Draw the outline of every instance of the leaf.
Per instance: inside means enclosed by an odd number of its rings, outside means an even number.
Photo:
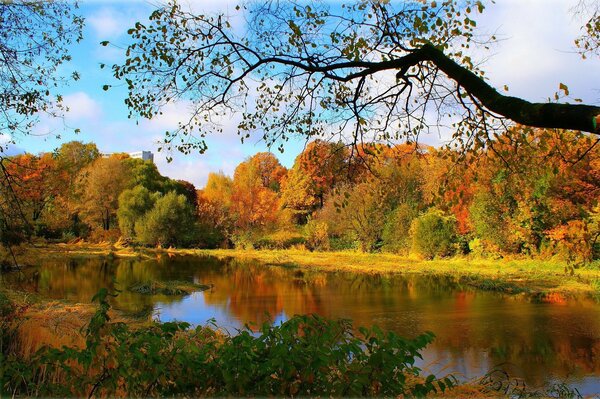
[[[562,90],[565,94],[566,95],[568,96],[569,95],[569,91],[568,86],[563,83],[560,83],[559,86],[559,90]]]
[[[101,45],[106,47],[109,43],[109,41],[107,40],[103,41],[100,42]]]

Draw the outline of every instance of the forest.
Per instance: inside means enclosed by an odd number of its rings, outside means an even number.
[[[518,126],[508,131],[489,146],[468,154],[418,144],[388,145],[369,143],[355,149],[342,144],[319,140],[309,141],[288,171],[273,153],[257,153],[238,165],[232,176],[210,171],[205,188],[197,189],[189,182],[172,180],[161,175],[153,163],[121,154],[102,157],[93,143],[67,142],[53,153],[17,155],[4,160],[5,168],[15,183],[13,192],[4,194],[4,202],[15,202],[15,223],[3,231],[3,240],[16,243],[28,239],[43,239],[53,242],[68,242],[80,239],[93,242],[121,242],[150,247],[267,249],[304,248],[313,251],[359,250],[365,252],[388,252],[428,259],[470,254],[494,258],[522,255],[537,257],[558,257],[577,267],[597,258],[600,252],[600,151],[589,136],[570,131],[526,128]]]

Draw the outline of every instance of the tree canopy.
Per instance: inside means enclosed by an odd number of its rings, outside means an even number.
[[[45,113],[53,117],[62,115],[62,97],[58,91],[63,84],[70,80],[79,78],[78,72],[65,73],[64,64],[72,60],[67,47],[72,43],[82,39],[83,19],[75,12],[78,4],[64,1],[43,1],[16,0],[0,2],[0,132],[12,143],[18,134],[28,134],[41,115]]]
[[[400,140],[417,141],[420,133],[451,124],[456,145],[462,148],[479,148],[515,123],[536,127],[571,129],[600,134],[600,106],[551,102],[537,103],[503,94],[490,85],[472,57],[474,48],[486,47],[494,38],[483,39],[475,33],[476,15],[484,10],[484,2],[451,0],[423,2],[358,1],[350,5],[321,2],[276,1],[247,3],[228,15],[198,15],[186,10],[174,0],[151,13],[149,24],[136,23],[129,31],[132,40],[124,63],[113,67],[114,75],[126,82],[129,92],[126,102],[132,115],[150,118],[160,113],[163,105],[183,99],[192,103],[193,111],[189,119],[180,122],[177,128],[166,133],[164,144],[184,152],[206,150],[205,135],[222,130],[221,122],[237,113],[242,116],[237,127],[242,140],[254,133],[259,133],[268,145],[282,144],[292,136],[341,138],[355,145],[365,141],[390,142]],[[594,18],[578,43],[585,52],[587,43],[594,43]]]

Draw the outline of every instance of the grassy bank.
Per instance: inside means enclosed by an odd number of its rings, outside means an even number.
[[[258,251],[238,250],[180,250],[178,254],[187,254],[213,256],[220,258],[230,257],[256,260],[270,265],[305,268],[324,271],[338,271],[375,274],[429,274],[453,276],[460,279],[463,283],[483,290],[500,291],[510,293],[526,293],[553,300],[560,296],[569,297],[582,294],[591,295],[599,295],[600,265],[596,264],[576,269],[573,275],[565,270],[566,262],[529,259],[500,260],[484,259],[475,259],[466,257],[425,261],[391,254],[374,254],[355,252],[316,252],[285,250],[262,250]]]
[[[535,296],[542,300],[555,301],[583,294],[600,298],[600,266],[598,262],[588,266],[575,269],[573,275],[567,270],[565,261],[555,260],[523,259],[483,259],[464,257],[458,257],[447,259],[423,260],[391,254],[377,253],[364,253],[351,251],[339,252],[313,252],[302,250],[239,250],[157,249],[135,248],[102,244],[97,245],[81,243],[68,245],[67,244],[29,247],[21,251],[19,258],[23,264],[31,264],[43,257],[86,256],[99,256],[121,258],[152,258],[166,256],[211,256],[223,259],[230,258],[253,260],[275,266],[305,268],[321,271],[334,272],[338,271],[373,274],[415,274],[453,276],[462,283],[479,289],[517,294],[523,293]]]

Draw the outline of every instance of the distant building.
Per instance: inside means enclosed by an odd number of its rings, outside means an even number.
[[[145,161],[150,161],[154,163],[154,154],[150,151],[135,151],[137,152],[126,153],[132,158],[141,159]],[[103,158],[107,158],[115,154],[113,153],[103,153],[101,154]]]

